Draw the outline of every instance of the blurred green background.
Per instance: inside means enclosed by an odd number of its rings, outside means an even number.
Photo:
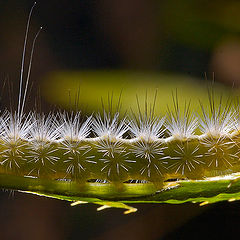
[[[101,97],[107,106],[108,96],[113,94],[114,104],[118,101],[119,96],[122,91],[122,112],[137,109],[136,94],[143,109],[147,94],[147,100],[150,104],[157,89],[156,114],[165,114],[167,105],[172,105],[172,93],[177,89],[180,104],[190,99],[194,110],[199,111],[199,100],[207,104],[208,98],[207,89],[214,79],[214,87],[217,96],[238,94],[240,83],[240,2],[236,0],[157,0],[60,0],[39,1],[33,15],[29,38],[27,61],[29,58],[29,52],[33,38],[39,27],[43,25],[43,30],[39,36],[34,56],[29,95],[27,99],[26,111],[35,108],[47,111],[58,108],[65,109],[75,109],[75,96],[80,92],[77,107],[87,114],[98,111],[101,106]],[[0,223],[4,226],[0,235],[2,239],[151,239],[200,239],[220,236],[227,237],[232,234],[239,234],[239,228],[232,228],[239,218],[239,207],[237,203],[220,204],[210,207],[199,208],[196,204],[185,204],[178,206],[156,205],[138,206],[139,212],[131,216],[123,216],[120,210],[108,210],[96,213],[94,206],[69,207],[68,203],[16,193],[14,197],[9,192],[0,194],[1,202]],[[3,86],[7,79],[2,95],[0,109],[16,105],[22,48],[27,16],[33,3],[29,0],[0,0],[0,81]],[[194,217],[206,209],[205,213]],[[218,227],[214,228],[213,221]]]

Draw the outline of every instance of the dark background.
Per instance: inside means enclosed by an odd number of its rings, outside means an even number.
[[[43,30],[39,37],[34,55],[32,74],[33,86],[30,95],[35,96],[42,78],[52,71],[67,70],[125,69],[176,73],[203,79],[205,71],[210,76],[215,72],[216,80],[228,86],[238,87],[240,80],[240,43],[239,36],[240,30],[239,1],[167,0],[160,1],[144,0],[81,0],[43,1],[39,0],[33,14],[29,38],[30,43],[39,27],[43,25]],[[122,215],[122,210],[114,209],[108,209],[102,212],[96,212],[96,206],[89,205],[70,207],[69,203],[20,193],[1,192],[0,199],[0,211],[1,239],[145,239],[201,239],[205,238],[220,239],[239,234],[239,203],[216,204],[210,207],[206,206],[201,208],[192,204],[185,204],[177,206],[161,205],[137,205],[139,212],[128,216]],[[34,1],[0,0],[0,79],[1,83],[8,79],[12,86],[9,97],[16,103],[23,41],[27,16]],[[1,105],[2,109],[9,105],[9,98],[2,97]],[[28,108],[34,107],[34,100],[29,100],[27,104]],[[44,108],[48,109],[48,103],[44,102]],[[29,43],[28,49],[32,48]]]

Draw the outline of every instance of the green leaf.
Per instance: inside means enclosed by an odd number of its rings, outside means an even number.
[[[200,205],[208,204],[223,201],[229,201],[240,200],[240,173],[236,173],[230,175],[208,178],[204,180],[185,180],[166,183],[165,187],[162,191],[157,191],[153,184],[149,183],[139,184],[141,183],[135,184],[128,183],[124,184],[125,189],[122,191],[117,190],[114,185],[106,183],[87,183],[85,187],[69,181],[45,180],[41,180],[37,178],[22,177],[0,174],[0,187],[2,188],[18,190],[34,194],[69,201],[71,201],[74,205],[86,203],[92,203],[102,205],[98,210],[102,210],[110,207],[126,209],[125,213],[135,212],[137,209],[126,204],[143,203],[160,203],[179,204],[187,202],[200,203]]]

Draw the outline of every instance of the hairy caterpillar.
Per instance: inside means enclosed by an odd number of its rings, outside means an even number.
[[[85,121],[81,120],[80,112],[72,113],[61,112],[47,115],[31,112],[24,115],[24,108],[30,75],[33,50],[30,57],[30,62],[24,89],[23,80],[25,50],[30,19],[32,13],[31,9],[27,26],[23,54],[21,71],[19,99],[17,111],[13,112],[6,111],[1,114],[0,129],[0,174],[6,179],[15,179],[16,189],[46,193],[63,193],[67,196],[76,196],[107,199],[119,199],[123,200],[153,194],[164,189],[168,186],[169,180],[187,179],[192,180],[200,180],[208,177],[223,176],[227,174],[238,173],[240,165],[239,156],[239,114],[238,107],[233,107],[229,104],[223,106],[221,101],[217,107],[211,94],[209,110],[202,107],[202,117],[192,114],[188,104],[182,114],[178,106],[178,102],[174,100],[174,110],[169,110],[166,117],[154,117],[151,109],[150,113],[146,111],[135,116],[129,116],[121,119],[118,112],[114,113],[104,111],[103,115],[99,114],[88,117]],[[13,188],[13,184],[8,183],[2,177],[1,182],[3,187]],[[22,183],[23,179],[29,186],[20,186],[16,182]],[[38,32],[33,42],[33,49],[38,35]]]
[[[200,179],[207,176],[219,175],[228,172],[236,172],[240,165],[239,158],[239,132],[236,112],[220,108],[214,109],[210,117],[204,112],[204,119],[199,119],[195,116],[191,116],[189,112],[185,113],[182,118],[171,113],[167,120],[163,118],[155,118],[145,115],[136,120],[124,119],[119,121],[119,116],[117,112],[113,117],[108,113],[104,112],[104,116],[89,117],[85,122],[81,123],[80,112],[69,114],[65,112],[52,115],[37,114],[33,112],[22,116],[6,111],[1,115],[1,173],[12,174],[20,176],[31,176],[50,179],[66,179],[83,184],[94,179],[112,183],[121,189],[122,183],[134,180],[140,180],[152,182],[160,190],[163,182],[169,179],[177,178]],[[202,131],[201,135],[194,134],[197,128]],[[88,137],[93,134],[96,137]]]

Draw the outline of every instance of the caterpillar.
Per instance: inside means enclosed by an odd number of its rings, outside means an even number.
[[[124,182],[139,181],[153,182],[157,189],[161,189],[165,180],[178,178],[199,179],[209,176],[216,176],[227,173],[237,172],[240,166],[239,155],[239,134],[237,112],[219,108],[212,111],[210,117],[204,112],[204,119],[199,119],[195,116],[191,116],[187,109],[183,117],[176,116],[171,112],[167,119],[158,117],[154,118],[146,115],[142,116],[138,119],[132,120],[125,118],[119,121],[119,113],[115,113],[112,118],[110,113],[104,112],[103,117],[100,115],[88,117],[85,121],[81,123],[80,112],[74,113],[59,112],[54,114],[45,115],[33,112],[22,116],[6,111],[1,115],[0,155],[1,161],[0,172],[6,174],[13,174],[17,176],[29,176],[50,179],[64,179],[77,182],[81,185],[95,179],[99,181],[113,183],[120,191]],[[194,134],[198,130],[202,131],[201,135]]]
[[[222,98],[217,105],[212,91],[209,95],[209,108],[204,108],[200,102],[202,112],[201,116],[190,111],[190,103],[185,105],[184,110],[180,111],[177,95],[173,97],[174,109],[169,109],[166,116],[154,116],[155,101],[149,111],[142,112],[139,106],[139,113],[121,117],[119,111],[113,112],[104,110],[102,114],[94,114],[82,120],[81,112],[72,112],[60,111],[48,114],[33,112],[24,113],[24,109],[30,76],[32,60],[35,43],[41,29],[37,33],[33,41],[26,81],[23,80],[26,45],[31,16],[35,3],[30,12],[27,24],[22,60],[18,105],[17,110],[13,111],[6,110],[1,113],[0,120],[0,185],[4,188],[10,188],[57,197],[64,195],[66,200],[70,198],[78,203],[93,202],[103,205],[99,210],[114,205],[114,200],[119,200],[116,206],[128,209],[126,214],[137,210],[122,203],[128,200],[136,201],[138,197],[150,196],[169,188],[168,184],[182,182],[178,180],[202,180],[229,175],[234,181],[240,169],[240,144],[239,107],[229,103],[223,105]]]

